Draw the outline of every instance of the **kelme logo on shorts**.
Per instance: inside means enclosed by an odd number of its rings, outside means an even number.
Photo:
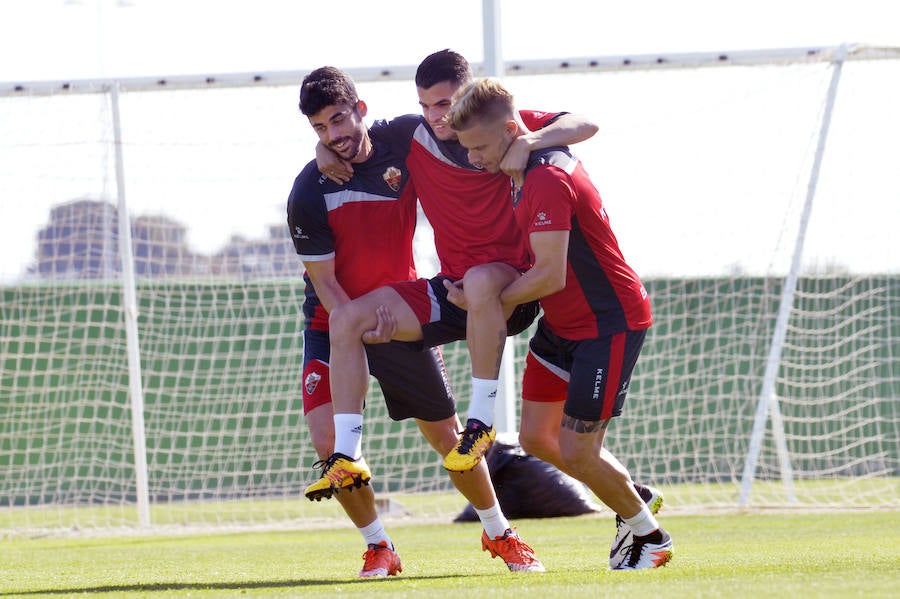
[[[604,370],[602,368],[598,368],[596,372],[592,399],[600,399],[600,390],[603,385],[604,374]]]

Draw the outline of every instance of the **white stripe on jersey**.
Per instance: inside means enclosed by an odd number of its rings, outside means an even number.
[[[426,125],[423,123],[417,126],[413,136],[413,139],[426,149],[434,157],[449,165],[459,168],[457,164],[445,156],[441,151],[436,140],[430,134]]]
[[[323,195],[326,207],[329,212],[338,208],[348,203],[374,201],[395,201],[399,198],[379,195],[364,191],[344,189],[336,192],[324,193]]]
[[[552,165],[564,171],[569,175],[573,174],[579,162],[577,157],[566,152],[552,150],[542,155],[539,158],[538,164]],[[542,151],[538,150],[539,154]]]
[[[333,251],[327,254],[315,255],[303,254],[299,254],[300,259],[304,262],[310,262],[323,261],[335,258],[335,253]]]
[[[578,164],[578,159],[572,155],[571,158],[565,165],[561,165],[562,170],[568,174],[572,175]]]

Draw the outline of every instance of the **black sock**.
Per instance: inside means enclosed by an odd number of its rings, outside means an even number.
[[[661,529],[657,529],[647,535],[641,536],[636,536],[636,538],[646,543],[661,544],[663,540],[663,535]]]

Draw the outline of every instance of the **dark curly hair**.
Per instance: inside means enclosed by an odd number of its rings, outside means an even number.
[[[355,85],[351,78],[341,70],[330,66],[324,66],[309,73],[302,81],[300,92],[299,109],[307,117],[313,116],[328,106],[344,103],[354,105],[359,101]]]

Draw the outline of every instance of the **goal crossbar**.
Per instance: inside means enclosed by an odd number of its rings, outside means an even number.
[[[900,59],[900,47],[877,46],[861,44],[848,44],[839,46],[807,47],[684,53],[662,53],[539,59],[505,61],[504,71],[507,76],[516,76],[669,69],[692,69],[710,67],[832,62],[843,53],[845,60],[869,60]],[[227,88],[288,85],[297,84],[309,69],[250,72],[102,78],[0,82],[0,97],[64,94],[106,93],[116,84],[121,92],[185,89]],[[417,67],[413,65],[347,68],[346,72],[357,82],[371,82],[413,79]],[[472,64],[475,75],[486,75],[486,64]]]

